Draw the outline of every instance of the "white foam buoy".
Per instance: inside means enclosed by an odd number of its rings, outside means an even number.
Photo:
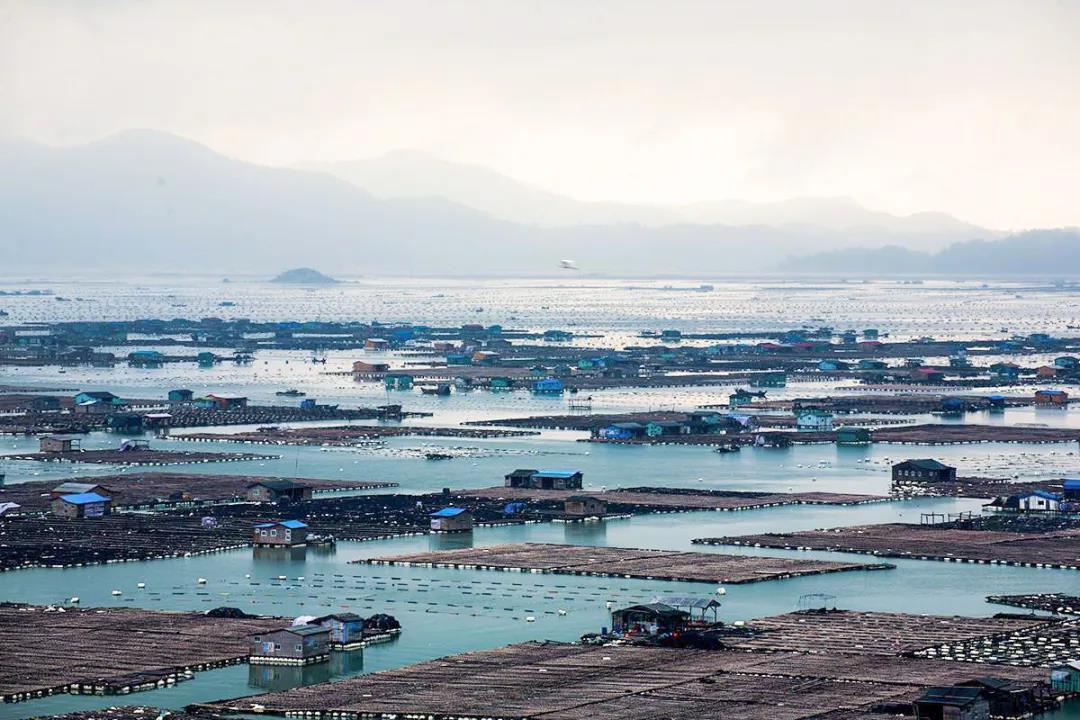
[[[146,587],[146,583],[144,582],[140,582],[136,584],[139,589],[143,589]]]
[[[726,588],[725,588],[721,586],[717,588],[716,593],[718,595],[726,595]]]
[[[561,616],[565,616],[568,612],[564,609],[558,609],[557,614]]]
[[[533,616],[528,616],[525,618],[526,622],[530,623],[535,622],[535,617]]]
[[[122,594],[121,590],[117,589],[113,589],[111,594],[114,596],[119,596]]]
[[[204,585],[208,582],[205,578],[200,577],[198,578],[197,579],[197,584]]]

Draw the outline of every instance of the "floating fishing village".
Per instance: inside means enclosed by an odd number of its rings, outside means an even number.
[[[255,281],[157,281],[144,285],[3,285],[0,345],[0,718],[130,719],[210,717],[524,719],[721,717],[804,720],[1068,718],[1080,705],[1080,344],[1074,288],[958,282],[713,283],[707,287],[523,280],[481,288],[455,280],[385,281],[294,287]]]

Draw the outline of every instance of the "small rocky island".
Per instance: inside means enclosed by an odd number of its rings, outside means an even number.
[[[333,284],[339,281],[326,275],[314,269],[305,267],[301,267],[288,270],[280,274],[271,281],[277,283],[304,284]]]

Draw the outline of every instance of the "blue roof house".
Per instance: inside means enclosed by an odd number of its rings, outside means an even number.
[[[51,507],[54,516],[65,519],[76,519],[92,517],[100,517],[109,513],[112,499],[94,492],[85,492],[60,496],[52,501]]]
[[[557,378],[548,377],[538,380],[533,383],[532,390],[535,394],[547,394],[554,395],[563,394],[565,387],[563,381]]]
[[[451,507],[445,507],[440,510],[430,514],[431,532],[464,532],[472,530],[474,523],[472,514],[463,508]]]

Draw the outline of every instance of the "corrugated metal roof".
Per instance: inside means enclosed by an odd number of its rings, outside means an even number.
[[[898,464],[908,464],[913,465],[922,469],[931,470],[939,470],[950,469],[950,467],[934,459],[911,459]]]
[[[96,487],[104,487],[96,483],[76,482],[69,481],[60,484],[52,490],[55,492],[70,495],[74,494],[87,493],[91,492]]]
[[[318,625],[312,625],[308,624],[304,625],[292,626],[285,629],[289,632],[301,636],[307,636],[325,633],[329,633],[329,629]]]
[[[570,478],[577,474],[576,471],[550,470],[541,470],[534,474],[537,476],[557,478]]]
[[[467,512],[465,509],[452,507],[447,507],[430,514],[431,517],[456,517]]]
[[[687,607],[698,609],[710,609],[714,607],[721,607],[721,603],[713,598],[705,597],[681,596],[658,596],[654,598],[653,602],[668,605],[676,608]]]
[[[82,505],[108,501],[110,499],[93,492],[82,493],[62,496],[60,499],[68,503],[76,505]]]
[[[1059,500],[1059,496],[1053,493],[1043,490],[1037,489],[1020,495],[1021,498],[1034,496],[1046,499]]]
[[[928,688],[917,702],[963,707],[977,700],[982,694],[982,689],[977,687],[964,687],[934,687]]]
[[[278,491],[296,489],[305,489],[310,486],[288,480],[282,480],[268,479],[266,480],[254,482],[247,485],[248,488],[261,486]]]
[[[259,529],[280,526],[292,529],[299,529],[308,527],[306,524],[298,520],[289,520],[285,521],[271,522],[257,524],[253,527]]]

